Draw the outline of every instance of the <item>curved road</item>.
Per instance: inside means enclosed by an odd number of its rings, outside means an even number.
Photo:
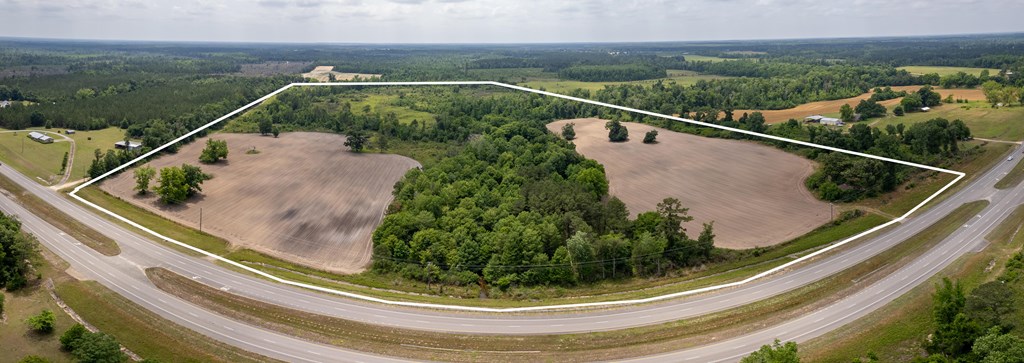
[[[684,319],[751,303],[806,285],[863,261],[921,231],[964,203],[987,198],[992,203],[970,222],[923,256],[884,279],[828,307],[793,320],[745,336],[695,349],[641,358],[637,360],[686,360],[703,361],[734,360],[775,339],[804,341],[829,331],[869,313],[921,283],[963,254],[984,245],[983,237],[1018,205],[1024,203],[1024,183],[1013,189],[997,190],[991,186],[1016,163],[1002,161],[957,193],[890,230],[839,252],[807,263],[790,271],[739,287],[712,293],[634,307],[595,311],[510,315],[494,315],[448,312],[386,306],[350,300],[277,284],[222,268],[204,259],[188,256],[148,240],[104,219],[5,166],[0,166],[1,172],[33,193],[91,227],[117,240],[123,252],[118,256],[106,257],[75,241],[4,197],[0,197],[0,209],[20,216],[26,228],[80,273],[99,282],[159,315],[217,340],[271,357],[292,361],[389,361],[389,358],[299,340],[277,333],[230,320],[175,298],[154,287],[143,274],[146,267],[164,267],[212,286],[238,294],[306,311],[374,324],[414,329],[468,333],[541,334],[611,330]]]

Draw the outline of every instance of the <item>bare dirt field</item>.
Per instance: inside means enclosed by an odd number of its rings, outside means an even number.
[[[633,217],[642,212],[655,210],[658,203],[667,197],[679,198],[695,220],[685,225],[691,238],[696,238],[703,222],[715,221],[716,246],[735,249],[774,245],[804,234],[829,221],[829,205],[816,199],[804,186],[803,181],[813,172],[815,165],[810,160],[753,142],[707,138],[634,123],[624,123],[630,134],[629,142],[610,143],[604,125],[606,121],[597,119],[560,120],[546,126],[558,135],[564,123],[575,122],[577,151],[604,164],[610,184],[610,194],[618,197],[627,205]],[[642,144],[643,134],[652,129],[658,129],[657,144]]]
[[[330,80],[330,75],[334,75],[336,81],[346,81],[351,80],[358,76],[363,79],[365,79],[382,76],[379,74],[345,73],[333,71],[334,66],[318,66],[310,72],[301,75],[305,78],[310,78],[315,79],[321,82],[326,82]]]
[[[200,166],[214,178],[202,184],[203,192],[182,206],[164,206],[153,193],[140,198],[135,192],[133,173],[128,171],[103,182],[101,188],[109,193],[185,225],[198,229],[200,209],[202,209],[203,231],[225,238],[235,246],[246,247],[300,264],[340,273],[358,273],[368,266],[372,253],[371,236],[391,198],[392,187],[409,169],[420,166],[415,160],[396,155],[350,153],[343,147],[344,135],[299,132],[282,134],[278,139],[254,134],[213,134],[212,138],[228,141],[229,158],[214,165],[198,164],[198,157],[206,142],[205,137],[185,146],[176,154],[163,156],[148,164],[157,169],[187,163]],[[261,153],[245,154],[254,147]],[[158,185],[156,177],[150,187]]]
[[[806,103],[793,108],[780,110],[734,110],[734,117],[738,118],[743,113],[761,112],[765,117],[767,123],[778,123],[785,122],[792,118],[799,120],[812,115],[821,114],[838,113],[840,108],[844,104],[848,104],[852,107],[856,107],[860,100],[869,98],[873,93],[869,92],[858,96],[844,99]],[[944,98],[951,93],[956,99],[977,100],[986,100],[983,92],[979,89],[946,89],[936,88],[935,90]],[[900,102],[901,98],[878,102],[891,110],[892,107]],[[922,86],[899,86],[891,88],[910,92],[916,92]]]

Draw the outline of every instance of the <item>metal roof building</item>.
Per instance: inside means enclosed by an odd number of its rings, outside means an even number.
[[[35,141],[46,144],[52,143],[54,142],[53,138],[42,133],[33,131],[28,134],[28,137],[34,140]]]

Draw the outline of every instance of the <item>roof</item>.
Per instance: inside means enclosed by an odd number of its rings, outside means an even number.
[[[2,101],[0,101],[0,107],[6,107],[10,105],[11,103],[10,101],[4,100]]]
[[[143,144],[132,141],[128,141],[128,147],[135,148],[143,146],[141,145]],[[124,147],[126,146],[124,141],[117,141],[116,143],[115,141],[115,146]]]
[[[33,139],[46,141],[47,140],[52,140],[52,138],[51,137],[46,135],[39,132],[36,132],[32,131],[34,132],[30,132],[28,136]]]

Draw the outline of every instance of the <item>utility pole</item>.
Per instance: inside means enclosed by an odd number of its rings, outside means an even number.
[[[834,203],[830,202],[830,221],[834,221]]]
[[[203,214],[203,210],[204,209],[200,208],[200,214],[199,227],[199,231],[202,232],[202,224]]]

